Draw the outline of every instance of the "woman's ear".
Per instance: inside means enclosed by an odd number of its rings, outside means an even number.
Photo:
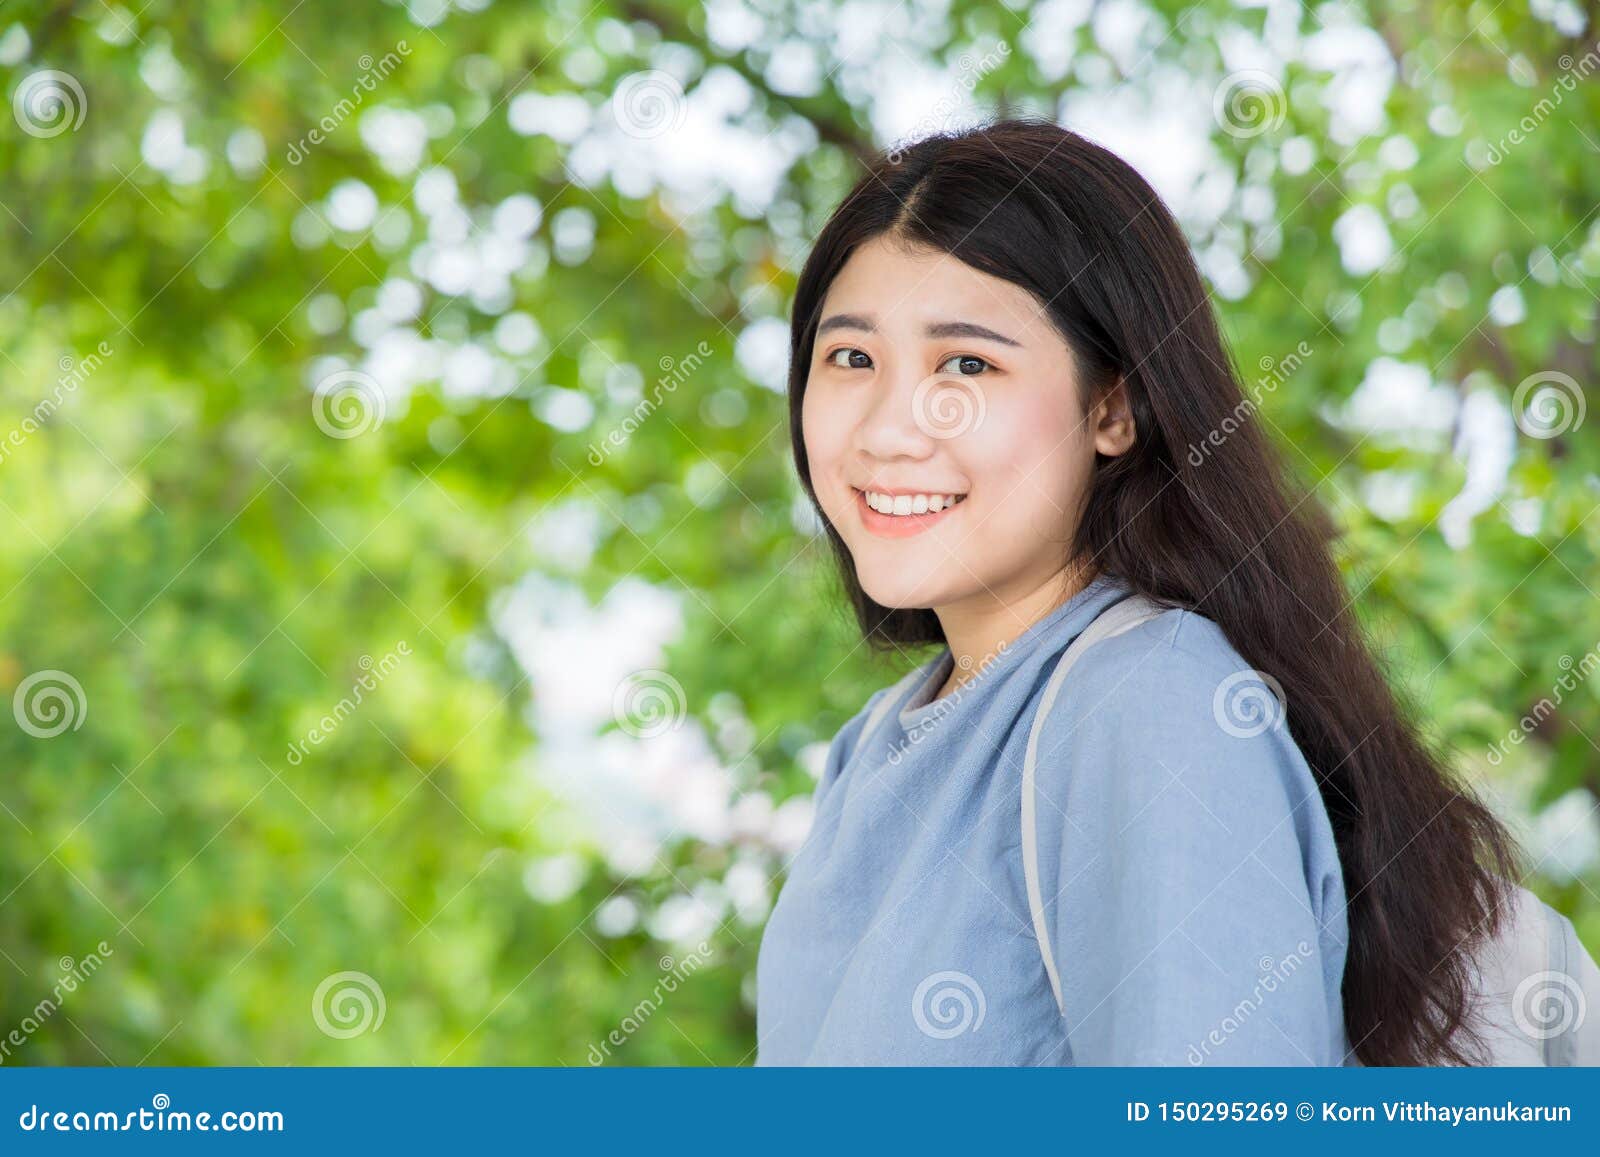
[[[1089,416],[1096,452],[1108,456],[1118,456],[1126,452],[1134,444],[1137,432],[1125,380],[1119,378],[1115,386],[1104,394]]]

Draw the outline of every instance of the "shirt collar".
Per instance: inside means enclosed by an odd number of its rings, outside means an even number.
[[[958,709],[965,700],[972,698],[1049,638],[1059,638],[1062,646],[1068,645],[1107,605],[1118,600],[1129,588],[1120,580],[1102,572],[1083,588],[1004,645],[969,681],[941,698],[933,698],[953,670],[954,662],[948,646],[942,647],[939,652],[921,666],[922,677],[914,681],[914,689],[898,712],[899,722],[907,729],[936,716],[944,716]]]

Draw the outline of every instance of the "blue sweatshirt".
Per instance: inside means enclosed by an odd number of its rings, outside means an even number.
[[[1102,575],[993,656],[969,684],[935,699],[953,666],[948,648],[872,698],[834,737],[819,781],[813,830],[795,857],[760,944],[757,979],[758,1065],[1337,1065],[1348,1063],[1340,990],[1348,940],[1343,879],[1327,812],[1280,706],[1211,619],[1175,609],[1090,648],[1069,674],[1042,729],[1035,769],[1038,861],[1045,918],[1061,983],[1064,1014],[1050,989],[1028,903],[1021,852],[1020,787],[1030,727],[1057,659],[1097,613],[1129,592]],[[864,725],[884,695],[896,702],[870,735]]]

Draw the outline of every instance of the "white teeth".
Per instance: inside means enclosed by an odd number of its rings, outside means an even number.
[[[892,496],[878,492],[865,491],[867,504],[873,509],[881,513],[898,516],[938,512],[956,504],[966,495],[906,494]]]

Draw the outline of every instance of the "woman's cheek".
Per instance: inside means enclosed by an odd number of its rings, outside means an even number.
[[[1030,409],[1001,415],[999,420],[976,432],[980,437],[967,448],[970,477],[987,492],[987,506],[997,509],[997,519],[1017,531],[1034,536],[1060,537],[1068,521],[1072,495],[1081,488],[1074,474],[1079,434],[1062,423],[1059,416]]]
[[[1049,418],[1030,407],[1009,406],[1002,403],[991,405],[980,423],[957,441],[958,452],[976,487],[987,478],[1001,481],[1001,494],[1009,493],[1048,464],[1053,446],[1059,439]]]
[[[809,389],[803,401],[801,418],[802,432],[808,463],[814,482],[830,467],[834,456],[834,452],[829,440],[827,409],[821,402],[815,389]]]
[[[835,523],[841,513],[839,491],[842,485],[840,471],[849,432],[839,420],[839,409],[822,403],[814,391],[809,391],[802,407],[802,432],[812,484],[825,513]]]

